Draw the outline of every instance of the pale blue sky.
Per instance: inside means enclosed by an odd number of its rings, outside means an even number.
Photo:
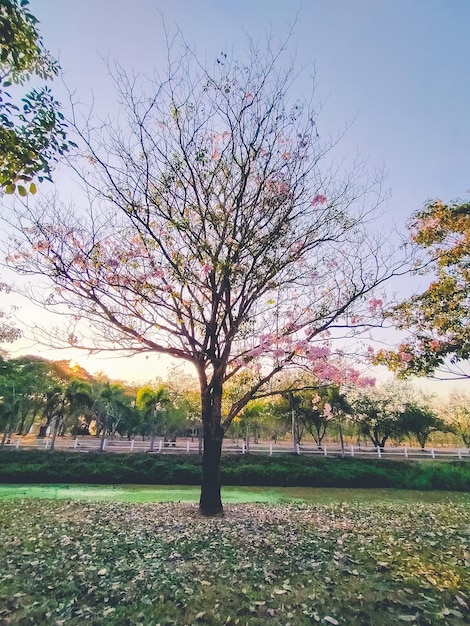
[[[318,96],[326,101],[320,122],[320,133],[334,135],[350,121],[355,120],[343,143],[344,152],[353,153],[357,150],[368,159],[371,167],[385,167],[393,196],[390,207],[400,224],[429,198],[440,197],[445,200],[468,197],[470,182],[469,152],[470,138],[469,104],[470,100],[470,1],[463,0],[307,0],[303,2],[279,0],[31,0],[31,9],[41,21],[40,28],[48,48],[60,58],[67,83],[85,100],[91,100],[91,89],[100,110],[114,107],[102,57],[108,55],[128,68],[148,73],[165,63],[160,11],[170,27],[179,25],[187,41],[195,46],[199,54],[211,58],[225,48],[243,51],[247,34],[256,39],[271,30],[274,36],[284,37],[298,10],[298,23],[291,41],[299,62],[307,66],[306,76],[315,63]]]
[[[318,97],[326,102],[318,125],[321,135],[335,135],[354,119],[353,125],[342,142],[344,153],[358,152],[369,160],[370,168],[386,168],[392,195],[388,208],[398,224],[403,226],[410,214],[421,207],[428,198],[441,197],[444,201],[469,197],[470,179],[469,155],[470,137],[469,105],[470,99],[470,0],[304,0],[302,4],[295,0],[32,0],[29,8],[38,18],[45,45],[60,60],[68,86],[84,101],[91,101],[92,92],[99,111],[114,111],[116,107],[102,58],[108,56],[130,69],[149,74],[166,62],[160,12],[170,28],[180,27],[188,43],[194,46],[201,57],[211,59],[226,48],[243,53],[247,34],[257,40],[270,31],[276,37],[284,37],[299,11],[298,21],[290,43],[299,63],[306,66],[305,91],[310,89],[308,77],[315,66]],[[121,360],[113,367],[109,362],[102,365],[112,376],[129,375]],[[62,85],[57,80],[53,92],[66,103]]]

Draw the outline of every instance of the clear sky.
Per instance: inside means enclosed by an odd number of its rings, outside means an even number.
[[[470,2],[465,0],[304,0],[302,4],[294,0],[31,0],[30,9],[40,21],[39,28],[47,48],[59,58],[67,84],[87,103],[93,96],[99,111],[116,110],[103,57],[119,61],[125,68],[148,74],[165,63],[162,16],[170,29],[179,25],[187,42],[195,47],[199,55],[210,59],[225,49],[244,51],[247,34],[257,40],[270,31],[274,37],[284,37],[298,16],[290,44],[299,64],[305,65],[305,90],[310,89],[308,77],[315,67],[318,97],[325,102],[319,125],[320,133],[335,135],[349,123],[353,123],[342,143],[345,154],[358,152],[369,161],[370,168],[385,168],[392,194],[388,209],[402,228],[408,217],[429,198],[439,197],[446,201],[457,198],[468,199],[470,184],[470,105]],[[114,376],[132,377],[138,362],[129,363],[104,361],[101,367]],[[62,86],[57,80],[53,91],[59,99],[66,100]]]

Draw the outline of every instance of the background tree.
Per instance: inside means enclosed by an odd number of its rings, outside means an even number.
[[[399,431],[415,437],[423,450],[431,434],[435,432],[447,432],[449,429],[444,420],[438,418],[433,410],[427,406],[422,406],[416,402],[407,402],[404,407],[399,419]]]
[[[237,437],[242,436],[244,439],[247,447],[247,451],[249,451],[250,436],[254,438],[254,443],[258,443],[259,438],[262,428],[266,405],[262,398],[251,402],[246,405],[239,414],[236,419],[236,425],[232,420],[232,423],[235,427],[235,433]]]
[[[61,381],[57,374],[56,368],[48,361],[39,357],[25,356],[12,359],[0,359],[0,394],[3,408],[4,438],[13,431],[21,435],[28,431],[36,416],[40,415],[43,410],[46,394],[49,389],[58,385]]]
[[[221,514],[219,459],[225,430],[250,400],[272,391],[278,372],[302,361],[319,381],[338,384],[359,375],[350,367],[334,365],[331,359],[331,336],[340,341],[378,321],[382,302],[373,292],[391,276],[404,270],[380,232],[374,234],[373,221],[382,203],[381,187],[366,177],[359,163],[343,176],[328,157],[332,144],[319,139],[312,100],[290,100],[296,75],[295,67],[280,68],[283,50],[259,49],[252,43],[245,63],[222,55],[212,67],[203,65],[187,48],[176,58],[169,49],[168,74],[152,81],[149,92],[117,67],[114,77],[127,118],[123,128],[116,122],[100,124],[99,135],[90,127],[80,130],[84,159],[77,168],[94,204],[72,212],[49,200],[31,204],[18,213],[18,237],[9,256],[10,265],[23,274],[48,277],[55,286],[30,296],[50,309],[74,315],[71,327],[49,338],[54,344],[109,350],[163,354],[192,363],[197,373],[200,389],[204,444],[200,511],[206,515]],[[254,381],[222,414],[223,389],[231,377],[249,367]]]
[[[190,427],[193,433],[195,429],[201,429],[200,406],[200,395],[198,387],[198,382],[193,376],[187,375],[182,375],[179,371],[176,376],[170,374],[169,378],[164,383],[168,391],[170,402],[167,408],[167,413],[169,424],[173,433],[185,434]]]
[[[90,413],[93,405],[92,387],[89,383],[77,379],[73,379],[57,394],[55,420],[50,450],[54,449],[56,438],[58,434],[64,435],[67,428],[71,426],[71,421]]]
[[[470,397],[464,392],[453,391],[450,396],[440,407],[440,414],[444,415],[448,429],[460,438],[466,447],[470,449]]]
[[[59,65],[44,48],[42,40],[37,29],[38,20],[28,11],[29,0],[0,0],[0,189],[12,194],[16,189],[20,195],[26,195],[27,189],[24,184],[29,182],[29,191],[34,194],[36,189],[33,178],[51,180],[51,167],[58,157],[66,153],[71,144],[66,138],[64,117],[57,102],[48,87],[34,89],[26,95],[17,96],[21,88],[33,75],[45,80],[58,75]]]
[[[334,386],[329,386],[324,390],[325,402],[323,410],[328,423],[334,420],[338,427],[341,449],[344,455],[344,427],[346,418],[352,415],[352,407],[345,392],[339,387],[332,385]],[[330,408],[325,412],[326,404]]]
[[[42,380],[36,387],[36,392],[42,392],[42,404],[41,409],[42,421],[38,436],[45,437],[48,430],[52,427],[53,444],[58,433],[66,424],[68,418],[79,409],[88,413],[92,403],[88,397],[91,392],[90,382],[92,378],[89,373],[78,365],[71,365],[69,361],[50,361],[38,359],[47,374],[42,376]]]
[[[136,406],[141,411],[148,426],[151,437],[151,441],[150,450],[153,451],[156,425],[159,424],[166,440],[168,436],[168,420],[166,417],[170,403],[170,398],[167,390],[164,385],[159,385],[156,389],[146,386],[139,389],[136,398]]]
[[[398,388],[391,385],[384,385],[375,389],[357,394],[351,404],[355,422],[357,426],[359,434],[368,438],[376,448],[384,448],[386,442],[391,438],[402,435],[400,418],[403,412],[406,399],[403,395],[403,389]]]
[[[127,415],[128,409],[132,401],[131,397],[127,392],[123,384],[109,381],[99,381],[93,390],[93,412],[96,428],[96,435],[101,437],[100,444],[100,451],[104,451],[106,435],[115,433],[123,416]]]
[[[415,296],[388,311],[388,315],[399,329],[410,333],[409,338],[401,344],[397,350],[381,350],[376,357],[376,362],[385,364],[402,378],[414,374],[420,376],[442,375],[446,378],[466,378],[470,376],[462,366],[470,354],[469,298],[470,294],[470,275],[469,270],[470,248],[470,204],[460,202],[445,204],[438,200],[430,203],[413,217],[411,239],[428,252],[429,258],[423,265],[426,272],[435,271],[435,278],[424,292]],[[418,267],[417,272],[423,272]]]

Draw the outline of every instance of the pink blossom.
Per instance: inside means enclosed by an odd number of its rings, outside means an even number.
[[[327,200],[326,196],[321,194],[316,194],[312,199],[310,204],[313,206],[320,204],[324,204]]]
[[[307,357],[310,361],[314,361],[326,358],[330,355],[330,349],[325,346],[310,346],[307,353]]]
[[[332,411],[332,408],[330,404],[328,403],[326,403],[324,407],[324,415],[328,416],[331,415]]]
[[[429,342],[429,345],[431,349],[435,350],[439,349],[440,345],[440,341],[434,339]]]
[[[278,192],[281,194],[287,194],[289,190],[289,186],[287,182],[281,181],[278,185]]]
[[[313,370],[314,374],[321,380],[325,382],[341,382],[342,379],[340,370],[336,367],[323,362],[319,362],[318,364],[314,365]]]
[[[261,346],[259,346],[249,351],[249,356],[254,357],[260,356],[265,353],[265,349]]]
[[[309,342],[306,340],[300,340],[295,343],[294,344],[293,348],[296,354],[302,354],[307,352],[309,348]]]
[[[369,305],[369,309],[373,312],[375,312],[383,306],[383,301],[380,299],[375,298],[371,298],[368,303]]]
[[[352,368],[351,368],[347,370],[346,375],[347,380],[352,384],[356,384],[359,379],[360,375],[359,371]]]
[[[202,271],[205,276],[206,276],[212,271],[213,267],[210,263],[206,263],[202,268]]]
[[[271,333],[263,335],[260,335],[259,339],[259,343],[266,346],[269,346],[277,340],[276,336]]]
[[[358,386],[362,388],[375,386],[375,378],[369,377],[362,377],[358,379],[357,384]]]
[[[410,353],[404,352],[399,356],[401,356],[401,360],[404,362],[410,362],[413,358],[413,357]]]

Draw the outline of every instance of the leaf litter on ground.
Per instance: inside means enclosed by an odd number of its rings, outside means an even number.
[[[84,619],[95,625],[148,624],[241,624],[303,625],[316,623],[344,625],[413,623],[444,626],[468,623],[470,598],[470,505],[417,503],[412,506],[384,503],[299,504],[271,505],[254,504],[226,505],[224,518],[201,518],[195,505],[174,503],[142,504],[33,500],[0,502],[0,521],[3,541],[0,546],[0,624],[80,624]]]

